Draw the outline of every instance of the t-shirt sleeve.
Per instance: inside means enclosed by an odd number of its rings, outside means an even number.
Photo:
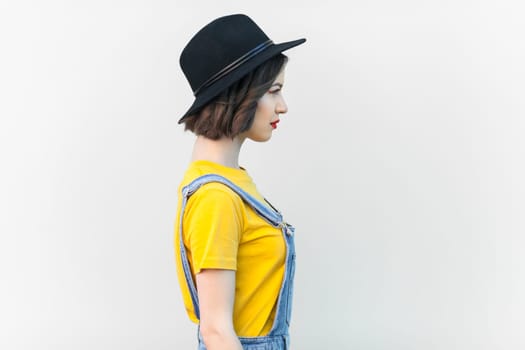
[[[205,268],[237,270],[237,253],[242,231],[242,200],[230,189],[218,184],[208,184],[203,186],[190,197],[184,214],[183,225],[185,240],[189,246],[193,270],[195,275]]]

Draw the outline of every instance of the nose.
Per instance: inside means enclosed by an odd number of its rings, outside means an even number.
[[[285,98],[281,96],[281,97],[278,102],[276,106],[276,112],[279,114],[283,114],[287,112],[288,110],[287,104],[286,103],[284,99]]]

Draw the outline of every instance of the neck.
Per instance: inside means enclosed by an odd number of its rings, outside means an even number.
[[[198,135],[195,141],[191,161],[200,160],[208,160],[228,167],[239,168],[239,155],[241,147],[245,139],[236,137],[232,140],[231,138],[222,138],[218,140],[214,140]]]

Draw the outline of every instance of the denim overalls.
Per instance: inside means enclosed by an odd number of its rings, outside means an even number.
[[[198,177],[182,189],[182,201],[179,220],[180,254],[186,282],[188,286],[197,319],[200,318],[199,306],[196,287],[191,272],[182,236],[182,225],[185,208],[189,197],[201,186],[210,182],[218,182],[227,186],[237,193],[256,213],[274,227],[281,228],[286,245],[285,271],[278,298],[274,322],[270,331],[266,336],[254,337],[238,337],[244,350],[276,350],[289,349],[289,327],[291,314],[293,293],[293,283],[295,267],[294,227],[283,221],[281,213],[268,203],[274,210],[270,209],[243,190],[224,177],[214,174],[209,174]],[[206,350],[199,328],[198,333],[199,350]]]

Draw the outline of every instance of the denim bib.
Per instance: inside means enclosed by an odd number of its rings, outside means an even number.
[[[182,227],[184,212],[189,197],[203,185],[212,182],[218,182],[224,184],[234,191],[261,217],[274,227],[281,229],[286,245],[285,271],[278,298],[274,322],[270,331],[266,336],[252,337],[238,337],[244,350],[276,350],[289,349],[289,327],[291,315],[293,294],[293,282],[295,270],[295,262],[294,227],[284,221],[281,213],[268,203],[274,210],[270,209],[245,191],[224,177],[214,174],[209,174],[198,177],[182,189],[182,203],[179,220],[180,254],[185,278],[191,297],[196,317],[200,320],[198,297],[195,282],[192,276],[182,236]],[[199,328],[198,333],[199,350],[206,350]]]

